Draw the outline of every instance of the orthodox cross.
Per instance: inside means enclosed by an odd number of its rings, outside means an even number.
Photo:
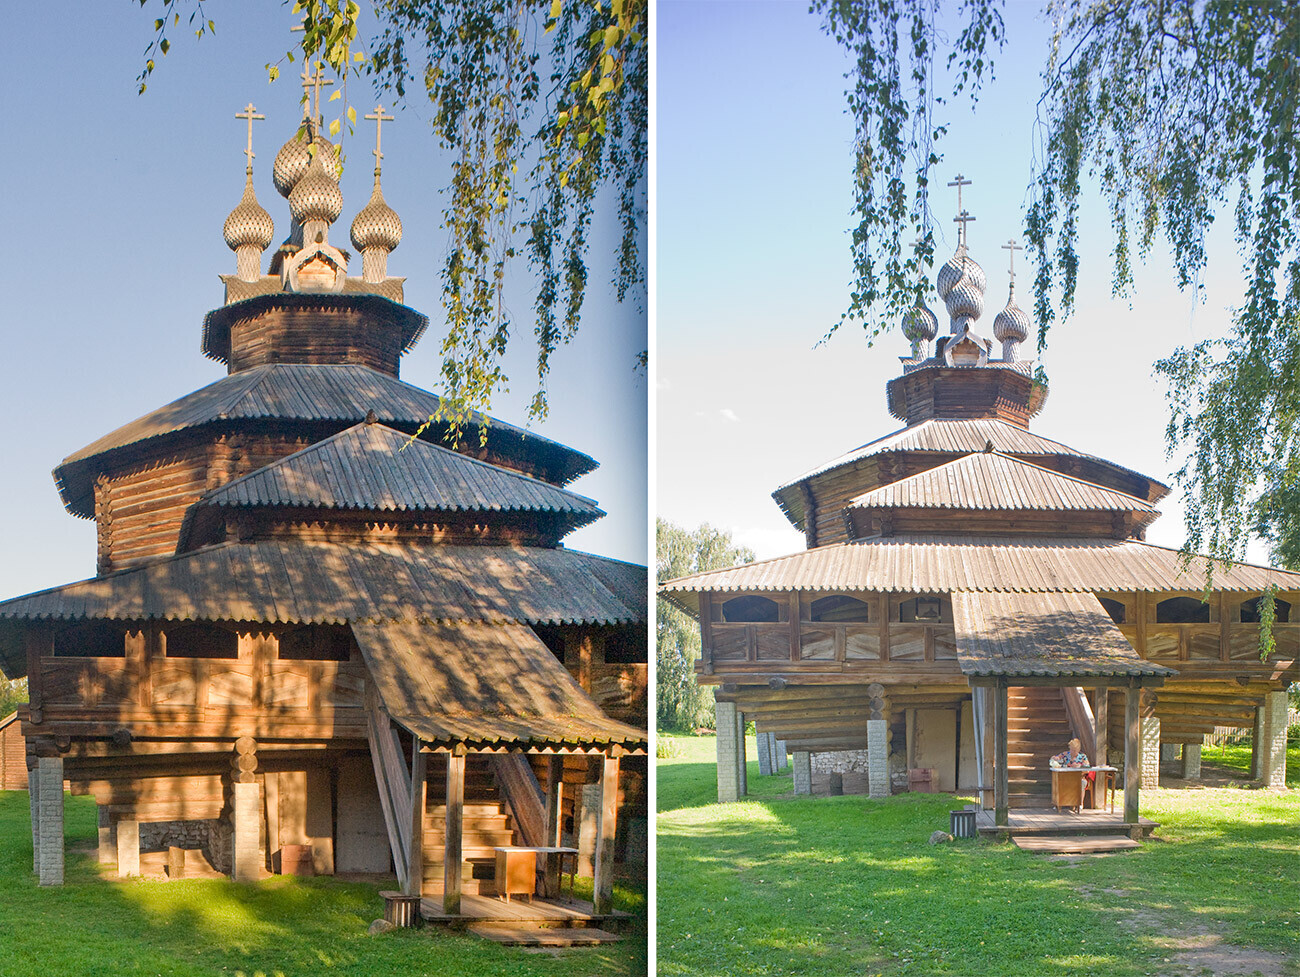
[[[1001,246],[1002,249],[1009,251],[1009,273],[1011,286],[1014,287],[1015,276],[1014,267],[1014,253],[1018,250],[1023,250],[1023,247],[1017,244],[1015,239],[1009,239],[1008,243]]]
[[[300,77],[304,93],[304,116],[308,116],[309,106],[315,110],[311,112],[311,120],[314,126],[319,126],[321,118],[320,111],[320,96],[322,87],[334,84],[333,80],[324,78],[321,62],[316,61],[314,76],[308,69],[306,64]],[[310,97],[314,90],[314,104]]]
[[[247,160],[247,173],[252,174],[252,162],[255,155],[252,148],[252,130],[254,120],[265,120],[265,115],[256,113],[254,105],[250,102],[243,112],[237,113],[235,117],[247,120],[247,146],[245,152]]]
[[[959,235],[959,244],[963,246],[966,244],[967,221],[976,220],[966,212],[962,205],[962,188],[973,183],[959,173],[954,180],[949,182],[948,186],[957,188],[958,204],[958,215],[953,221],[960,224]]]
[[[381,129],[383,121],[392,121],[396,117],[385,114],[382,105],[377,105],[375,112],[364,116],[365,120],[372,120],[376,121],[376,147],[373,153],[376,159],[376,176],[379,173],[383,156],[381,149]]]

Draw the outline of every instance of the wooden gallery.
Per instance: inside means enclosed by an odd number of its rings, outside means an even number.
[[[698,618],[703,638],[697,680],[716,689],[719,799],[745,793],[744,723],[755,721],[762,768],[780,740],[793,755],[795,792],[809,793],[814,771],[864,772],[873,797],[926,781],[934,789],[979,791],[981,830],[994,831],[1017,820],[1011,809],[1049,805],[1049,759],[1077,736],[1088,759],[1117,766],[1125,800],[1115,832],[1138,830],[1138,784],[1157,785],[1160,759],[1181,759],[1183,776],[1197,778],[1204,735],[1218,725],[1255,727],[1255,776],[1272,787],[1285,784],[1286,685],[1296,679],[1300,632],[1300,574],[1242,564],[1215,567],[1208,602],[1202,563],[1184,569],[1178,552],[1143,542],[1167,485],[1034,433],[1029,427],[1048,395],[1018,351],[1032,324],[1011,295],[992,325],[995,343],[975,331],[984,303],[985,274],[967,252],[964,238],[936,278],[951,320],[950,334],[939,338],[935,313],[920,303],[903,320],[912,353],[887,388],[888,411],[907,425],[778,487],[774,500],[806,538],[805,552],[666,582],[661,594]],[[1262,660],[1259,622],[1274,597],[1273,648]]]
[[[229,368],[227,376],[108,434],[62,461],[54,475],[67,510],[99,526],[96,577],[0,603],[0,661],[7,676],[28,676],[31,702],[18,713],[26,743],[36,870],[43,885],[63,881],[63,782],[98,804],[100,860],[131,876],[145,864],[173,873],[218,871],[249,880],[271,871],[397,874],[408,913],[422,894],[425,915],[456,918],[494,893],[494,848],[571,846],[594,865],[596,916],[609,913],[615,859],[646,859],[646,568],[563,548],[564,536],[604,515],[594,502],[563,487],[597,465],[588,455],[493,419],[481,447],[477,424],[453,451],[446,425],[436,422],[411,439],[439,408],[439,398],[399,380],[399,360],[425,332],[427,319],[403,304],[403,279],[387,275],[387,257],[401,239],[401,222],[381,193],[378,145],[373,194],[350,226],[363,274],[347,275],[348,255],[328,239],[343,206],[335,148],[305,120],[309,138],[286,141],[274,163],[274,186],[289,201],[291,231],[261,272],[274,224],[252,190],[252,106],[248,107],[249,163],[243,197],[224,224],[225,239],[237,257],[237,274],[223,277],[226,303],[203,321],[202,352]]]

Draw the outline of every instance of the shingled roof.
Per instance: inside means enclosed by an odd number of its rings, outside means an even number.
[[[1094,596],[1082,593],[994,593],[956,592],[951,595],[959,667],[967,676],[1044,677],[1143,677],[1176,675],[1175,670],[1143,661]]]
[[[460,743],[491,747],[498,744],[603,746],[612,743],[644,749],[647,733],[607,717],[531,630],[520,625],[461,622],[405,622],[355,623],[351,627],[389,716],[433,746]]]
[[[102,437],[64,459],[53,474],[65,505],[73,514],[89,518],[94,514],[93,482],[101,456],[150,440],[165,438],[193,428],[235,420],[289,420],[350,425],[364,421],[370,411],[383,423],[412,431],[440,409],[440,397],[386,374],[362,365],[273,364],[254,367],[223,378],[151,412]],[[598,467],[594,459],[576,450],[513,425],[488,418],[488,447],[510,457],[525,448],[535,455],[543,467],[554,474],[556,483],[564,484]],[[470,423],[478,425],[482,415],[474,415]]]
[[[570,529],[585,525],[605,515],[592,500],[531,477],[480,461],[378,423],[361,423],[211,491],[198,503],[198,507],[297,507],[388,511],[511,511],[567,514]]]
[[[20,622],[36,619],[213,620],[279,623],[334,623],[376,621],[475,621],[530,624],[616,624],[645,622],[647,611],[647,570],[643,567],[562,548],[422,544],[343,544],[292,538],[245,543],[232,542],[154,560],[138,567],[0,602],[0,659],[9,675],[23,675],[25,660]]]
[[[1147,523],[1159,516],[1159,510],[1145,500],[995,452],[980,451],[873,490],[852,499],[849,506],[861,508],[932,508],[986,510],[1095,510],[1143,513]]]
[[[1184,570],[1182,552],[1130,539],[897,535],[824,546],[739,567],[700,573],[664,583],[659,591],[695,614],[699,592],[783,591],[1008,592],[1200,591],[1205,587],[1204,563],[1196,562]],[[1215,566],[1213,581],[1216,590],[1259,593],[1272,585],[1283,591],[1300,591],[1300,573],[1239,563]]]

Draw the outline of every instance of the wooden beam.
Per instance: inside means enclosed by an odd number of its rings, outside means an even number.
[[[1124,820],[1128,823],[1137,823],[1139,806],[1139,786],[1141,757],[1139,700],[1140,696],[1140,688],[1136,685],[1132,685],[1125,691],[1125,731],[1124,806]]]
[[[593,912],[598,915],[611,914],[613,907],[612,895],[613,885],[614,847],[616,828],[618,787],[620,763],[619,757],[607,755],[604,759],[601,781],[601,808],[596,840],[593,888]]]
[[[462,870],[463,852],[462,840],[465,774],[465,754],[447,753],[446,813],[445,832],[443,909],[445,915],[458,915],[461,909]]]
[[[994,761],[995,825],[1007,825],[1009,818],[1008,755],[1008,689],[1006,684],[1000,682],[993,691],[995,757]]]
[[[422,896],[423,873],[424,818],[427,798],[426,755],[422,750],[419,738],[415,737],[412,744],[410,801],[408,806],[409,828],[407,855],[408,879],[403,891],[407,896]]]
[[[559,847],[561,842],[563,814],[563,782],[564,762],[562,757],[552,756],[547,760],[547,775],[545,809],[545,833],[542,843],[543,847]],[[548,898],[554,898],[560,894],[560,866],[558,858],[542,858],[544,869],[543,895]]]
[[[405,890],[408,884],[407,863],[407,838],[409,827],[404,818],[405,806],[398,801],[401,794],[393,778],[404,779],[400,771],[401,763],[399,758],[395,771],[386,753],[393,749],[389,716],[379,707],[377,696],[369,691],[373,684],[368,682],[366,717],[371,759],[395,868],[400,886]],[[409,796],[409,783],[404,792]]]
[[[1095,689],[1094,730],[1094,753],[1092,757],[1095,764],[1104,765],[1108,764],[1109,722],[1109,689],[1103,686]],[[1094,808],[1100,809],[1104,801],[1101,790],[1094,790]]]

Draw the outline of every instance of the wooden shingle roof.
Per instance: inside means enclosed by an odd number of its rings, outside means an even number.
[[[605,515],[592,500],[540,480],[469,457],[378,423],[361,423],[211,491],[197,504],[202,507],[297,507],[388,511],[504,511],[560,513],[569,516],[570,529],[587,524]]]
[[[990,510],[1094,510],[1142,513],[1154,520],[1160,511],[1148,502],[1125,493],[1066,475],[996,452],[980,451],[867,492],[851,500],[849,506],[863,508],[927,508]]]
[[[1143,661],[1092,594],[1039,592],[1027,593],[955,592],[951,595],[959,667],[967,676],[1046,677],[1138,677],[1174,675],[1174,670]]]
[[[607,717],[533,632],[522,625],[457,622],[407,622],[353,623],[352,628],[388,715],[433,746],[462,743],[489,747],[504,744],[528,746],[563,745],[601,746],[613,743],[643,749],[648,738],[646,732]]]
[[[247,543],[231,542],[151,561],[126,570],[0,602],[0,659],[9,674],[23,674],[22,622],[41,619],[210,620],[285,623],[337,623],[364,621],[476,621],[530,624],[616,624],[645,622],[647,611],[647,568],[561,548],[420,544],[344,544],[302,539],[278,539]]]
[[[664,583],[659,592],[695,614],[699,592],[783,591],[1008,592],[1201,591],[1205,585],[1204,563],[1197,561],[1184,570],[1182,552],[1130,539],[898,535],[830,545],[738,567],[700,573]],[[1258,593],[1273,585],[1283,591],[1300,591],[1300,573],[1239,563],[1215,566],[1213,580],[1215,590]]]
[[[96,471],[93,463],[103,455],[207,425],[236,420],[288,420],[352,425],[364,421],[371,410],[381,423],[412,430],[426,422],[441,407],[439,396],[362,365],[268,364],[232,374],[153,411],[100,438],[64,459],[53,474],[66,507],[77,516],[94,516],[93,481]],[[495,419],[489,419],[488,445],[512,456],[526,450],[535,454],[562,485],[598,467],[593,458],[559,443]],[[477,425],[482,418],[476,414],[469,423]]]

